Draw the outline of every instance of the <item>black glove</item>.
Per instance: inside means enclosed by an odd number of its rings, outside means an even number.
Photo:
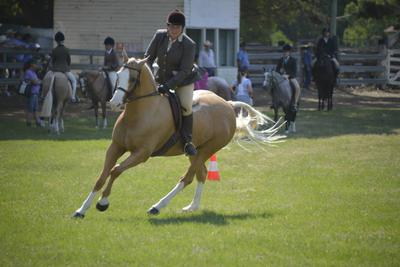
[[[168,86],[164,84],[162,84],[158,86],[157,91],[161,94],[166,94],[169,90]]]

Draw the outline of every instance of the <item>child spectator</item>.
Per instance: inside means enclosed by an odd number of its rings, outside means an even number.
[[[26,119],[26,123],[29,128],[32,124],[32,119],[34,119],[37,126],[42,128],[42,123],[37,113],[38,107],[38,100],[40,92],[40,88],[41,82],[38,77],[36,71],[38,68],[38,64],[34,60],[30,60],[30,61],[26,63],[24,70],[25,70],[24,75],[24,79],[28,84],[26,95],[27,95],[27,102]]]

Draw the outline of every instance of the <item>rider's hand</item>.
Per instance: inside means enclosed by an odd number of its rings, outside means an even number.
[[[157,91],[161,94],[166,94],[169,90],[168,86],[164,84],[162,84],[158,86]]]

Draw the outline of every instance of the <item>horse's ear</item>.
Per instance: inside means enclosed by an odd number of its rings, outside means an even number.
[[[138,63],[139,66],[141,67],[148,61],[149,57],[149,56],[145,58],[140,60]]]
[[[127,63],[127,62],[129,59],[128,55],[125,49],[125,48],[122,49],[123,63]]]

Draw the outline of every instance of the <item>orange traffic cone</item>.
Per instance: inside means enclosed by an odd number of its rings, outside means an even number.
[[[217,162],[217,158],[215,154],[213,154],[210,159],[208,170],[208,172],[207,179],[210,180],[219,181],[220,179],[220,175],[218,169]]]

